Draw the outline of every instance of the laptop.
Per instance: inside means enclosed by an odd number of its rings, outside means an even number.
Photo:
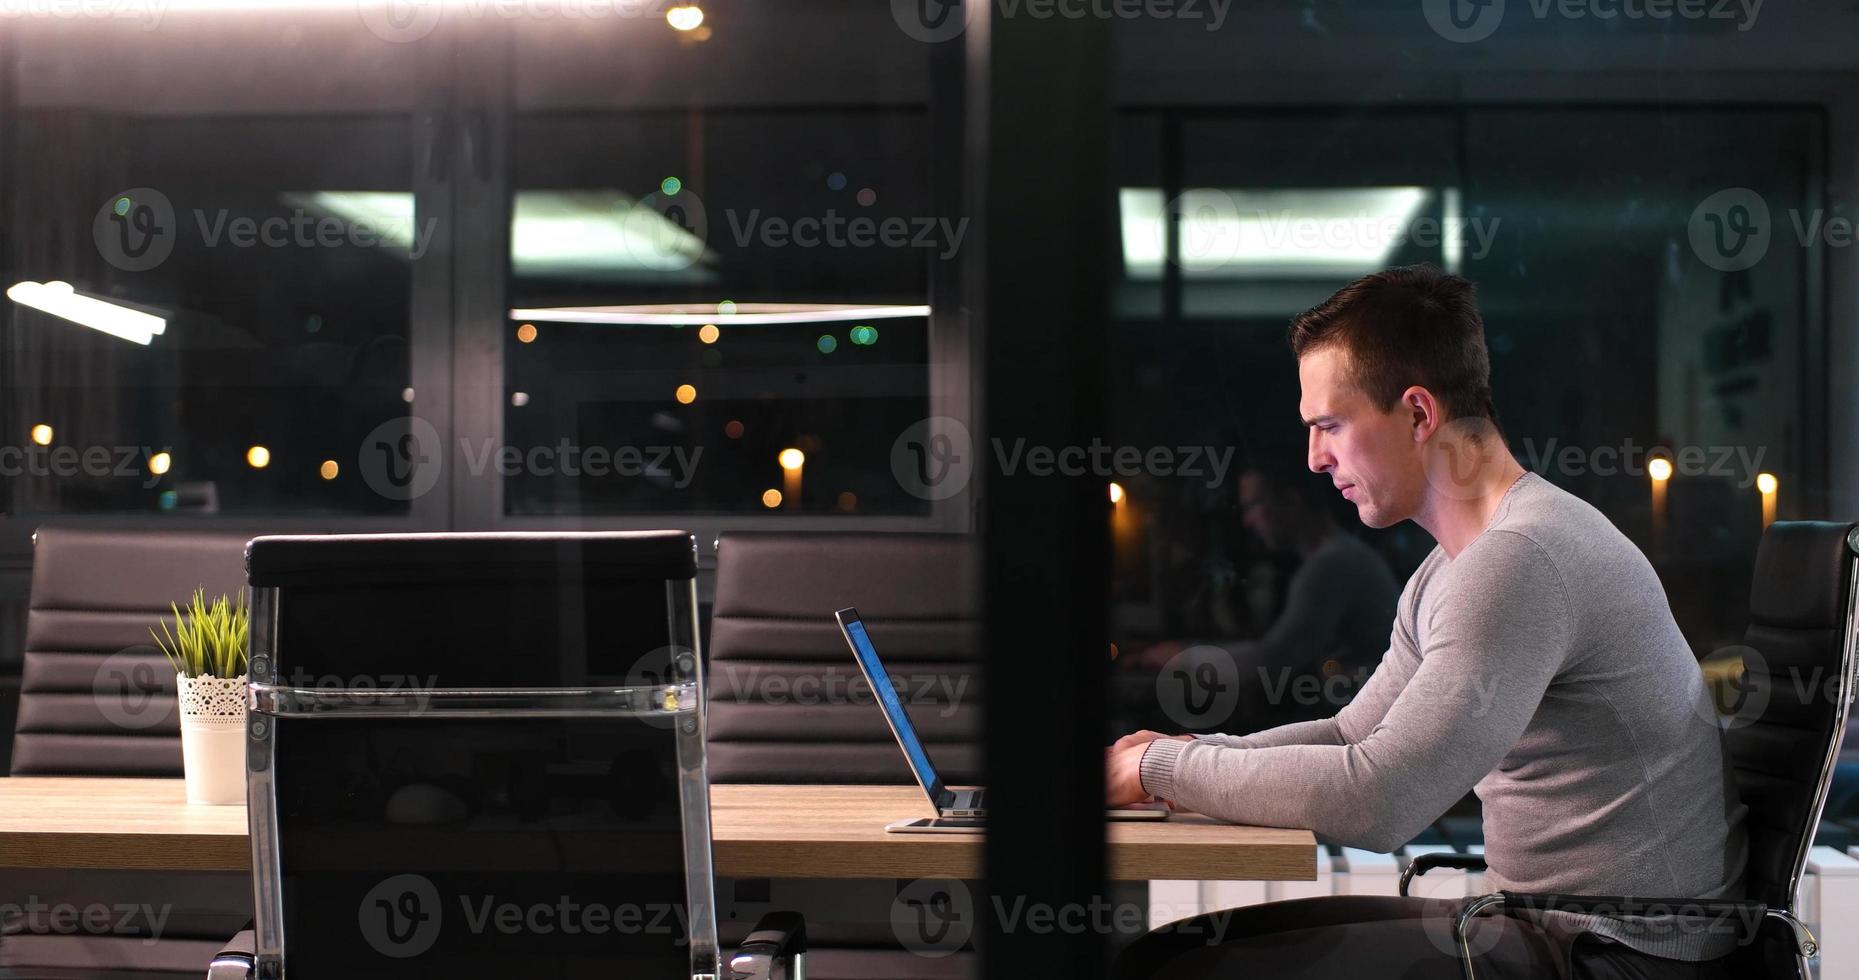
[[[835,618],[863,674],[877,696],[877,700],[914,776],[942,820],[974,825],[986,816],[985,790],[977,788],[951,788],[944,785],[922,744],[905,707],[895,690],[856,609],[850,607],[836,611]],[[1106,810],[1108,818],[1123,820],[1161,820],[1169,816],[1167,805],[1156,803]]]

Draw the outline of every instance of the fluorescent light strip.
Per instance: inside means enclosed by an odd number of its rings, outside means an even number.
[[[512,309],[508,315],[512,320],[598,324],[670,325],[762,325],[870,320],[930,316],[930,306],[865,306],[793,304],[737,304],[735,312],[725,313],[688,306],[625,306]]]
[[[43,283],[22,280],[7,289],[7,297],[18,303],[125,340],[147,346],[155,336],[165,333],[166,318],[78,293],[70,284],[60,281]]]

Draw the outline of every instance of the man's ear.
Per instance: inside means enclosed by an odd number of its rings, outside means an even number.
[[[1410,415],[1410,426],[1416,443],[1426,442],[1442,423],[1441,409],[1437,400],[1429,390],[1419,386],[1413,386],[1403,391],[1400,402],[1401,408]]]

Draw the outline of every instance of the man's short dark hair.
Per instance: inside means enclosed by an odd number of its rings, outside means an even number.
[[[1496,421],[1490,382],[1489,355],[1473,282],[1430,265],[1415,265],[1378,271],[1348,284],[1320,304],[1294,318],[1289,329],[1289,343],[1296,357],[1334,346],[1345,352],[1352,379],[1381,411],[1391,410],[1407,387],[1418,385],[1432,392],[1441,404],[1446,420],[1480,417]]]

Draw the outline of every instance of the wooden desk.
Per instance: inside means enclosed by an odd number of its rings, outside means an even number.
[[[712,788],[715,866],[719,876],[746,878],[980,878],[983,844],[979,836],[886,834],[882,826],[899,818],[926,814],[921,792],[913,787],[816,786],[723,786]],[[244,871],[250,867],[244,807],[188,806],[181,780],[85,778],[0,777],[0,868]],[[1226,825],[1193,814],[1178,814],[1161,823],[1112,823],[1109,828],[1109,872],[1114,879],[1313,880],[1315,875],[1315,841],[1310,832]]]

